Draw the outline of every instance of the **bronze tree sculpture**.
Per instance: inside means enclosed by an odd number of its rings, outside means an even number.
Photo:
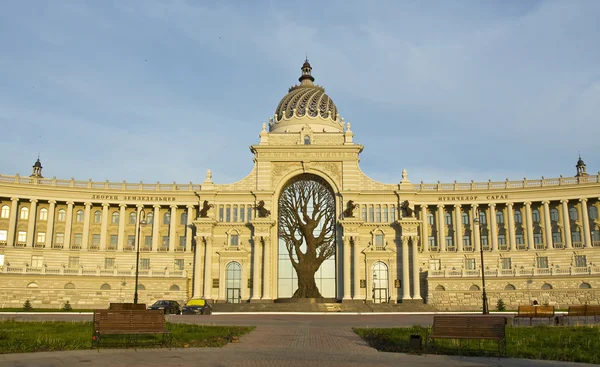
[[[284,188],[279,199],[279,236],[285,243],[291,263],[296,271],[298,279],[298,287],[292,298],[323,298],[315,282],[315,274],[323,262],[335,254],[335,197],[328,183],[319,177],[311,174],[303,174],[291,179]]]

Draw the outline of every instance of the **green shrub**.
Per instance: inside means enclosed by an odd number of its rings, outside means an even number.
[[[64,311],[72,311],[72,306],[71,306],[69,301],[67,300],[62,309]]]
[[[26,311],[31,311],[33,308],[29,300],[27,299],[24,304],[23,306],[23,310]]]
[[[497,311],[504,311],[506,310],[506,306],[504,302],[500,297],[497,302],[496,307]]]

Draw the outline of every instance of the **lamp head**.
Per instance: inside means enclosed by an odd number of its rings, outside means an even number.
[[[147,223],[148,222],[144,219],[142,219],[139,224],[142,225],[146,225]]]

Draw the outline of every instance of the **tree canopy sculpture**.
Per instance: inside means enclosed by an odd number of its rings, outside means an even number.
[[[315,282],[315,274],[323,262],[335,254],[335,197],[328,183],[317,176],[306,174],[302,174],[291,180],[283,190],[279,200],[279,236],[285,243],[291,263],[296,271],[298,279],[298,287],[292,298],[323,298]]]

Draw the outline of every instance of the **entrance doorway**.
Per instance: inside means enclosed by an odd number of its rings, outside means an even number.
[[[388,268],[386,264],[382,262],[378,261],[373,266],[373,303],[387,303],[389,300],[388,290],[389,286],[388,272]]]
[[[237,262],[231,262],[227,265],[226,272],[226,303],[241,303],[241,265]]]

